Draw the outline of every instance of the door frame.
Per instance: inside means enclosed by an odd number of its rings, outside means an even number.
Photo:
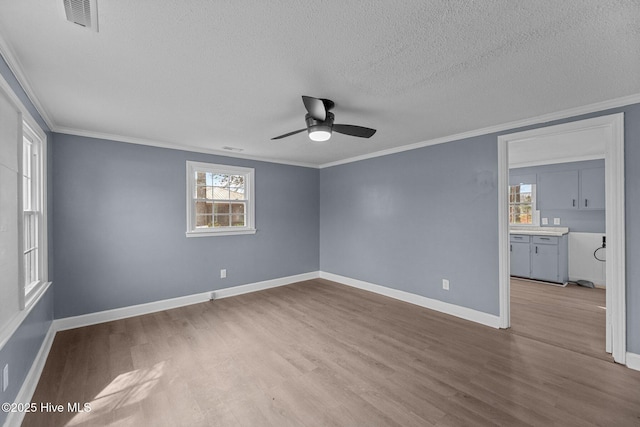
[[[500,328],[510,328],[509,224],[508,209],[508,185],[509,179],[508,146],[509,142],[535,139],[539,137],[565,134],[597,128],[603,129],[606,135],[605,148],[606,233],[607,237],[606,288],[606,351],[612,354],[614,361],[621,364],[626,364],[626,282],[625,267],[626,263],[625,242],[625,198],[624,167],[624,113],[618,113],[498,136],[498,190],[499,267]]]

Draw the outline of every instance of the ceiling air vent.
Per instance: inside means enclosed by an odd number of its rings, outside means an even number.
[[[63,0],[64,7],[66,18],[68,21],[97,32],[98,31],[97,12],[97,0]]]

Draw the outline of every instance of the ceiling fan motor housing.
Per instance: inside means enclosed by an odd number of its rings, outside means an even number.
[[[327,112],[327,116],[325,120],[321,121],[314,119],[311,115],[307,113],[305,117],[308,133],[311,133],[315,131],[322,131],[331,132],[333,125],[334,118],[334,114],[330,112]]]

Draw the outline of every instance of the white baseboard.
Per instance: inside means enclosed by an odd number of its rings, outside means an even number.
[[[54,320],[54,326],[56,331],[60,331],[82,327],[141,315],[203,302],[211,300],[211,291],[203,293],[196,294],[164,300],[97,312],[76,316],[63,318]]]
[[[31,401],[49,354],[55,335],[56,331],[52,322],[35,359],[15,399],[15,403],[27,403]],[[20,426],[25,416],[25,412],[20,411],[9,413],[5,421],[5,427]]]
[[[627,352],[626,355],[626,366],[631,369],[638,371],[640,371],[640,354],[630,353],[632,352]]]
[[[301,281],[313,279],[319,277],[319,272],[312,272],[303,274],[296,275],[238,286],[212,291],[164,300],[114,309],[82,315],[58,319],[54,320],[54,326],[56,331],[60,331],[107,322],[156,312],[160,311],[208,301],[212,299],[218,299],[257,291],[290,284]]]
[[[500,324],[500,320],[499,316],[489,314],[468,308],[399,290],[394,289],[347,277],[325,272],[320,272],[320,278],[329,280],[386,296],[423,307],[495,328],[499,328]]]
[[[243,285],[217,290],[212,292],[212,299],[220,299],[243,294],[267,289],[275,287],[283,286],[298,282],[320,278],[320,273],[316,271],[292,276],[258,282],[251,284]]]

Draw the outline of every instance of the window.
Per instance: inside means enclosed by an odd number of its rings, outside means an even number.
[[[509,217],[510,225],[538,225],[537,214],[535,207],[535,184],[519,183],[521,184],[511,185],[509,187]]]
[[[230,166],[187,161],[187,237],[239,234],[255,234],[254,217],[254,169]]]
[[[43,139],[27,123],[23,121],[22,160],[21,164],[22,210],[22,230],[21,243],[22,259],[21,263],[22,277],[22,284],[24,295],[24,305],[28,306],[46,280],[45,222],[44,217],[45,208],[44,197],[44,171],[43,154],[44,148]]]

